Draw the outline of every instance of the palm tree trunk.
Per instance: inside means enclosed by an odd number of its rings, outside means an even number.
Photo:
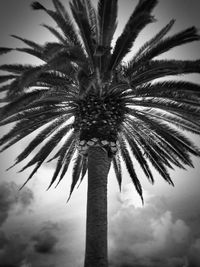
[[[90,147],[88,153],[88,183],[87,206],[87,211],[86,234],[86,243],[85,262],[84,267],[108,267],[107,237],[107,179],[108,173],[110,168],[111,160],[107,155],[106,151],[99,147]]]

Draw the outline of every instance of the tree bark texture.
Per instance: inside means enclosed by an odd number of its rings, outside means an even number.
[[[85,262],[84,267],[108,267],[108,259],[107,236],[107,177],[110,169],[111,159],[107,155],[106,151],[99,147],[90,147],[88,153],[88,182],[87,205],[87,211],[86,234],[86,241]]]

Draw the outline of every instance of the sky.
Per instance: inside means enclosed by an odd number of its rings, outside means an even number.
[[[121,194],[111,168],[109,175],[108,196],[109,210],[108,208],[109,228],[108,238],[110,267],[196,267],[200,266],[200,177],[200,158],[194,158],[194,168],[189,168],[185,171],[176,169],[170,173],[176,187],[171,187],[162,180],[158,173],[154,173],[156,183],[152,186],[146,181],[142,172],[135,163],[143,187],[145,203],[143,207],[135,191],[125,168],[123,168],[123,183]],[[54,165],[45,164],[23,190],[19,191],[19,188],[27,178],[30,170],[18,174],[21,165],[7,172],[5,170],[12,165],[13,161],[35,133],[0,155],[0,267],[57,267],[61,266],[74,267],[83,266],[85,239],[86,200],[87,178],[73,194],[71,200],[67,203],[68,194],[71,181],[71,171],[69,170],[65,178],[57,188],[46,191],[53,172]],[[21,42],[9,36],[13,34],[42,43],[52,40],[52,36],[39,25],[45,23],[53,25],[51,20],[42,12],[32,11],[30,7],[31,0],[0,0],[0,46],[21,47]],[[160,0],[153,13],[158,21],[146,27],[137,40],[132,52],[137,51],[138,47],[156,33],[174,17],[176,21],[171,34],[196,24],[200,29],[200,21],[199,17],[200,5],[199,0]],[[193,59],[199,58],[200,43],[192,43],[175,49],[162,55],[162,58]],[[119,0],[119,11],[118,26],[114,41],[120,33],[131,12],[134,8],[137,2],[136,0]],[[38,60],[30,56],[16,52],[2,57],[0,64],[14,62],[38,64]],[[200,83],[200,75],[185,75],[182,79]],[[190,136],[196,145],[200,146],[200,137]],[[48,7],[52,7],[51,1],[45,0],[40,2]],[[8,128],[1,128],[1,135],[7,132]],[[67,7],[68,1],[63,0]]]

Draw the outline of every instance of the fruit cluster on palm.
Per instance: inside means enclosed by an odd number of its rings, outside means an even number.
[[[43,45],[17,36],[12,36],[26,43],[27,48],[1,48],[0,53],[3,54],[13,50],[24,52],[39,58],[43,63],[37,66],[22,64],[5,64],[0,66],[0,70],[8,73],[0,77],[0,82],[4,83],[0,89],[3,95],[1,102],[5,104],[0,108],[1,126],[15,122],[15,126],[5,135],[1,138],[0,143],[3,151],[36,130],[41,129],[29,144],[18,156],[14,165],[24,160],[42,143],[46,141],[43,145],[22,170],[35,166],[26,182],[30,180],[43,163],[49,158],[50,154],[57,149],[49,160],[58,160],[49,188],[57,180],[57,184],[62,180],[73,157],[74,159],[70,196],[78,180],[82,181],[88,170],[88,221],[85,266],[107,266],[107,202],[106,197],[107,176],[112,162],[120,188],[122,179],[121,160],[123,160],[137,191],[142,199],[142,188],[133,164],[132,157],[138,162],[150,182],[154,181],[149,162],[169,184],[173,184],[167,169],[176,166],[184,169],[186,165],[192,166],[191,155],[200,156],[200,150],[185,136],[185,131],[200,135],[200,85],[186,81],[172,80],[158,81],[157,78],[192,73],[200,73],[200,60],[161,60],[156,57],[177,46],[200,40],[196,28],[192,27],[170,36],[166,36],[176,21],[172,20],[140,48],[126,63],[122,59],[130,52],[139,33],[150,23],[155,22],[154,18],[151,14],[157,3],[157,0],[139,0],[123,31],[112,48],[111,44],[117,25],[117,0],[99,0],[96,10],[90,0],[74,0],[69,3],[73,20],[64,6],[59,0],[52,0],[56,10],[48,9],[38,2],[33,2],[32,9],[45,11],[56,23],[58,27],[42,25],[56,37],[57,41],[48,42]],[[98,243],[97,237],[105,240]],[[98,212],[102,206],[104,211]],[[92,201],[92,195],[96,200]]]

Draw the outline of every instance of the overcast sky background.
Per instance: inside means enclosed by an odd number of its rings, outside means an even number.
[[[176,169],[171,174],[175,184],[174,188],[165,183],[158,174],[154,171],[156,183],[153,187],[145,179],[143,173],[138,169],[139,174],[144,190],[145,205],[143,207],[133,187],[125,169],[123,170],[124,178],[122,191],[120,195],[112,169],[109,176],[109,254],[111,267],[196,267],[200,266],[200,178],[200,159],[194,159],[194,169],[190,168],[186,171]],[[22,173],[17,173],[22,165],[5,173],[5,169],[11,165],[18,154],[29,141],[31,137],[29,137],[1,155],[0,157],[0,267],[22,267],[28,265],[32,267],[57,267],[61,266],[72,267],[83,266],[85,231],[86,193],[86,179],[80,187],[73,194],[70,202],[66,204],[71,180],[71,172],[69,171],[65,178],[57,189],[46,190],[52,176],[53,166],[46,164],[34,177],[22,191],[18,191],[19,186],[26,180],[30,171]],[[31,0],[0,0],[0,46],[23,47],[20,41],[12,38],[9,34],[15,34],[42,43],[52,40],[52,36],[38,24],[53,22],[43,11],[32,11],[30,7]],[[134,51],[174,17],[176,21],[171,34],[193,25],[200,27],[200,4],[198,0],[161,0],[153,12],[158,21],[146,27],[135,44]],[[163,54],[162,58],[196,59],[200,57],[200,41],[174,49],[170,52]],[[121,32],[124,24],[138,1],[132,0],[119,0],[119,13],[117,35]],[[0,64],[11,62],[38,64],[38,60],[25,54],[12,53],[1,58]],[[184,79],[200,83],[200,75],[184,75]],[[44,0],[40,2],[49,7],[53,7],[50,0]],[[192,136],[195,143],[200,146],[200,137]],[[6,132],[5,128],[1,130],[1,135]],[[68,4],[68,0],[62,2]]]

